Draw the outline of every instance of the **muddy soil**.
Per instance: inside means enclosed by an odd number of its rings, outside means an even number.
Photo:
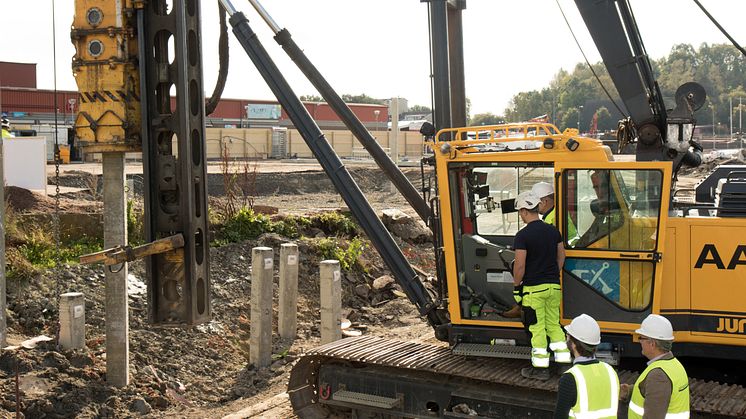
[[[292,343],[273,337],[273,362],[270,368],[259,370],[248,364],[250,323],[251,249],[259,245],[274,247],[277,259],[280,244],[289,240],[270,233],[255,240],[210,249],[213,321],[191,328],[168,328],[148,324],[144,266],[140,263],[129,264],[130,385],[120,390],[106,384],[105,316],[104,311],[105,284],[103,268],[68,265],[47,271],[30,281],[8,283],[9,343],[16,345],[29,338],[44,335],[55,338],[58,332],[58,303],[60,294],[73,291],[84,293],[86,300],[86,349],[74,351],[61,351],[54,340],[40,343],[33,349],[3,350],[0,354],[0,417],[14,417],[18,405],[25,418],[92,417],[219,417],[284,391],[293,361],[304,351],[320,344],[318,265],[322,257],[316,252],[311,239],[296,240],[300,251],[298,316],[298,338]],[[367,271],[343,271],[343,309],[346,317],[367,327],[364,332],[408,341],[432,334],[411,303],[400,295],[395,283],[378,290],[373,285],[374,279],[390,274],[370,244],[361,258]],[[297,188],[284,188],[283,176],[276,176],[275,193],[255,197],[255,204],[278,207],[281,213],[304,214],[343,207],[344,203],[336,194],[316,191],[305,193]],[[368,182],[363,190],[376,209],[396,207],[412,213],[398,193],[391,193],[376,169],[355,174]],[[432,246],[425,244],[412,244],[396,238],[408,258],[425,271],[432,274]],[[273,318],[276,332],[277,279],[275,279]],[[44,211],[46,206],[36,203],[27,207]],[[20,401],[16,399],[15,382],[18,376]],[[81,204],[89,204],[87,200],[70,200]]]
[[[7,186],[5,189],[5,198],[8,206],[13,210],[20,213],[51,213],[55,211],[56,205],[55,198],[25,189],[13,186]],[[77,193],[73,195],[63,194],[60,195],[59,208],[61,212],[74,213],[92,213],[101,212],[103,208],[103,203],[94,199],[90,193]]]

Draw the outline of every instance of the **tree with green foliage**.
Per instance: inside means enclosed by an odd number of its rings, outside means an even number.
[[[358,95],[344,94],[341,96],[344,102],[349,103],[371,104],[375,104],[386,105],[386,100],[376,99],[371,97],[363,93]]]
[[[430,114],[432,111],[429,107],[421,105],[414,105],[410,107],[407,113],[418,114]]]
[[[579,110],[578,108],[572,108],[564,112],[562,121],[561,126],[562,131],[566,128],[578,128],[578,124]]]
[[[325,102],[325,100],[321,97],[317,95],[300,95],[299,99],[304,102]]]
[[[675,91],[685,82],[696,81],[704,87],[709,100],[709,105],[704,106],[694,114],[700,125],[711,124],[715,110],[715,123],[729,124],[729,98],[746,97],[746,57],[730,44],[711,44],[703,43],[698,48],[685,44],[675,45],[667,56],[655,60],[651,59],[651,64],[667,108],[673,108],[675,104]],[[549,114],[555,123],[559,122],[560,128],[577,127],[577,108],[581,105],[585,106],[592,102],[608,102],[609,98],[599,84],[599,80],[608,91],[613,101],[626,112],[604,65],[600,62],[592,65],[599,79],[598,81],[586,64],[577,64],[571,72],[560,70],[546,88],[515,94],[504,113],[508,121],[525,121],[538,115]],[[600,120],[599,128],[608,126],[605,121]],[[612,130],[617,121],[611,121]]]
[[[386,100],[378,99],[373,98],[363,93],[358,95],[346,94],[341,95],[342,100],[347,103],[372,104],[386,105]],[[301,101],[312,102],[325,102],[324,98],[318,95],[302,95],[299,97]]]
[[[505,118],[501,116],[495,115],[491,113],[482,113],[474,116],[470,121],[469,125],[473,126],[492,125],[496,125],[505,123]]]

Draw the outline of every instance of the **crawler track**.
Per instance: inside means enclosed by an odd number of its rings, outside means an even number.
[[[518,371],[527,364],[522,360],[477,358],[453,355],[448,347],[396,341],[367,336],[358,338],[344,339],[312,350],[299,359],[291,373],[288,392],[293,407],[298,417],[315,419],[339,416],[350,416],[351,412],[365,411],[381,417],[467,417],[450,411],[453,405],[463,403],[478,411],[480,417],[515,417],[502,415],[530,415],[534,417],[548,416],[552,409],[558,380],[556,376],[545,382],[523,378]],[[746,388],[691,379],[691,410],[694,417],[746,417]],[[397,406],[389,408],[371,406],[372,402],[358,406],[353,403],[334,400],[335,393],[345,389],[354,391],[357,396],[382,396],[388,400],[401,399]],[[620,383],[633,383],[638,376],[637,372],[619,371]]]

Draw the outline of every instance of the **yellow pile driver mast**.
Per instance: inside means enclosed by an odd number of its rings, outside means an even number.
[[[181,233],[185,241],[184,247],[148,257],[147,262],[149,281],[149,310],[151,320],[157,323],[186,324],[200,323],[210,319],[208,264],[205,141],[204,116],[205,112],[201,62],[200,21],[200,0],[76,0],[74,21],[71,36],[77,50],[72,64],[80,94],[80,110],[75,123],[76,135],[86,153],[107,153],[142,152],[145,202],[145,241],[150,242]],[[107,243],[107,245],[122,245],[127,243]]]

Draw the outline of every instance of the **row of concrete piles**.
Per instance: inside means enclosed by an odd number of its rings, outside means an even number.
[[[268,247],[254,247],[252,251],[250,355],[250,363],[259,368],[269,366],[271,362],[272,348],[273,265],[274,257],[273,249]],[[281,244],[280,250],[278,318],[278,333],[281,338],[291,340],[296,337],[297,323],[298,269],[299,257],[297,244]],[[322,344],[332,342],[341,338],[341,274],[339,260],[325,260],[320,263],[320,300],[321,340]]]
[[[252,249],[251,292],[250,363],[259,368],[268,367],[272,361],[272,336],[274,249],[267,247],[256,247]],[[280,248],[278,319],[278,335],[285,340],[292,340],[296,338],[297,326],[298,274],[299,258],[298,245],[286,242]],[[321,338],[322,345],[341,339],[341,273],[339,260],[325,260],[320,263],[320,304]],[[60,295],[60,321],[59,346],[64,349],[82,349],[85,345],[85,302],[83,293],[72,292]]]

